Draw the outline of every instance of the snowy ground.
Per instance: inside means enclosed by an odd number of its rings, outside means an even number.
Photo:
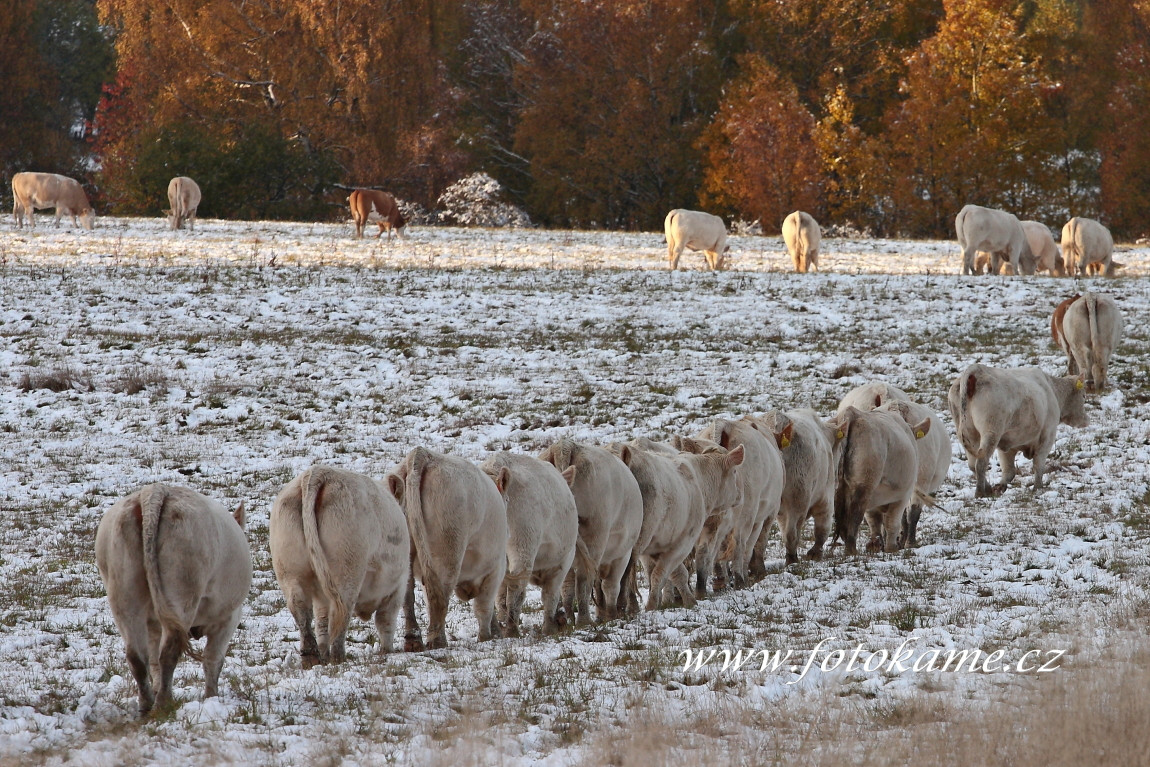
[[[354,241],[348,226],[200,221],[196,234],[167,232],[161,220],[101,219],[93,233],[51,228],[43,216],[35,233],[0,226],[0,761],[106,765],[198,761],[256,764],[598,763],[604,760],[601,740],[641,715],[663,722],[710,722],[698,738],[756,743],[768,738],[779,754],[808,741],[786,723],[847,716],[890,727],[893,710],[909,701],[978,706],[1014,687],[1043,684],[1034,672],[961,673],[819,668],[830,652],[892,652],[907,640],[917,660],[936,650],[1000,650],[1012,665],[1030,651],[1069,650],[1060,665],[1089,667],[1106,644],[1145,618],[1150,567],[1150,338],[1150,248],[1120,248],[1125,277],[1112,280],[958,277],[958,247],[947,241],[825,240],[821,274],[791,275],[778,237],[733,237],[730,271],[700,272],[701,253],[683,257],[690,270],[668,275],[659,234],[417,228],[405,242]],[[950,477],[920,525],[917,551],[783,566],[776,538],[772,574],[751,589],[567,635],[476,643],[472,614],[453,603],[448,651],[375,657],[374,626],[353,622],[350,662],[338,668],[299,669],[298,636],[275,582],[267,549],[267,509],[282,484],[317,460],[381,477],[417,444],[479,460],[491,449],[537,452],[562,435],[595,442],[698,431],[711,417],[809,405],[827,416],[848,390],[873,378],[890,381],[943,414],[949,381],[969,362],[1064,371],[1064,358],[1049,342],[1049,312],[1061,298],[1087,286],[1113,293],[1126,315],[1126,340],[1112,361],[1113,389],[1089,402],[1089,428],[1060,427],[1045,491],[1034,494],[1027,460],[1020,481],[998,499],[977,499],[958,445]],[[186,484],[230,505],[246,501],[256,573],[245,616],[224,668],[220,698],[201,703],[202,673],[188,660],[176,672],[180,708],[168,719],[137,725],[135,691],[93,561],[92,541],[100,516],[115,499],[154,480]],[[820,651],[806,676],[788,670],[683,670],[682,650],[790,650],[800,669],[816,646]],[[541,624],[536,591],[524,620],[531,630]]]

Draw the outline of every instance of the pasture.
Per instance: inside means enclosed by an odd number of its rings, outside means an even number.
[[[824,238],[817,274],[794,275],[779,238],[732,236],[728,272],[703,272],[703,254],[684,253],[685,270],[669,275],[661,234],[412,228],[406,241],[353,240],[351,226],[198,221],[196,233],[166,231],[163,220],[99,219],[94,233],[52,228],[42,216],[35,232],[0,231],[0,764],[240,763],[245,764],[679,764],[688,748],[699,763],[782,763],[801,753],[813,764],[887,763],[871,754],[876,743],[925,764],[914,743],[946,722],[978,718],[1005,701],[1020,719],[1074,675],[1136,668],[1146,649],[1128,643],[1150,623],[1150,281],[1150,248],[1118,248],[1123,278],[960,277],[955,243]],[[493,449],[537,453],[560,436],[595,442],[696,433],[714,416],[807,406],[828,417],[844,393],[871,379],[889,380],[944,416],[949,382],[969,362],[1065,371],[1065,359],[1049,340],[1049,315],[1060,299],[1088,286],[1114,295],[1126,317],[1126,336],[1111,362],[1112,388],[1088,399],[1088,428],[1060,427],[1043,492],[1031,492],[1030,461],[1020,460],[1020,477],[1002,496],[979,500],[957,441],[951,474],[918,527],[919,548],[890,555],[833,556],[785,569],[777,534],[768,548],[768,575],[751,588],[546,639],[534,636],[542,621],[537,589],[529,589],[523,637],[478,644],[472,612],[452,601],[446,651],[376,656],[374,625],[353,620],[345,665],[301,670],[297,632],[274,579],[267,544],[268,510],[281,486],[317,460],[382,478],[416,444],[479,461]],[[117,499],[155,480],[190,486],[231,507],[244,500],[255,567],[254,583],[220,681],[220,697],[201,703],[201,669],[187,660],[176,671],[176,697],[185,702],[169,717],[137,724],[135,691],[94,563],[92,539],[102,513]],[[906,641],[916,659],[936,650],[1000,650],[1011,665],[1029,651],[1067,650],[1053,673],[821,668],[828,651],[893,652]],[[684,668],[683,650],[792,651],[800,667],[817,646],[819,660],[803,675],[789,670]]]

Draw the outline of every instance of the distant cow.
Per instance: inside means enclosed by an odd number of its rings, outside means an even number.
[[[416,447],[387,478],[389,489],[404,508],[412,541],[413,566],[405,602],[406,648],[423,649],[414,608],[414,578],[418,577],[423,585],[428,605],[428,649],[447,647],[446,618],[450,598],[453,591],[462,601],[471,601],[478,628],[478,641],[494,639],[496,627],[495,604],[506,570],[508,533],[505,501],[496,486],[484,472],[467,460]]]
[[[694,251],[703,251],[709,268],[713,270],[723,269],[724,254],[729,251],[726,226],[721,218],[708,213],[681,209],[675,209],[668,213],[665,220],[665,234],[668,246],[668,255],[670,270],[676,270],[684,247]]]
[[[1084,384],[1080,378],[1051,376],[1038,368],[997,369],[977,364],[968,367],[955,379],[948,393],[948,402],[960,441],[966,453],[968,464],[976,476],[976,496],[983,497],[1003,490],[1016,475],[1015,456],[1020,451],[1034,462],[1034,490],[1042,489],[1046,459],[1054,443],[1059,422],[1079,428],[1087,425],[1084,403]],[[986,477],[990,453],[997,449],[1003,475],[1001,484],[992,488]]]
[[[479,467],[490,476],[506,500],[508,532],[507,551],[508,565],[498,602],[498,614],[504,625],[504,636],[516,637],[520,635],[520,615],[528,581],[542,588],[543,634],[553,634],[560,628],[555,618],[564,582],[574,560],[579,522],[575,499],[569,487],[578,471],[572,466],[561,473],[552,464],[532,456],[501,452],[490,457]]]
[[[1026,236],[1034,261],[1035,266],[1034,271],[1046,271],[1052,276],[1066,276],[1065,264],[1059,245],[1055,243],[1049,227],[1040,222],[1027,220],[1020,222]]]
[[[805,273],[810,269],[818,270],[818,257],[821,238],[821,233],[818,223],[809,213],[796,211],[786,217],[782,225],[782,235],[796,272]]]
[[[1075,268],[1078,275],[1085,275],[1093,269],[1101,269],[1103,274],[1108,277],[1114,276],[1115,266],[1112,261],[1114,244],[1110,231],[1100,223],[1092,219],[1075,217],[1069,220],[1063,228],[1061,241],[1064,260],[1068,269]]]
[[[952,456],[951,440],[942,421],[932,410],[911,401],[910,396],[899,388],[887,383],[875,381],[857,387],[846,395],[839,404],[838,413],[842,413],[848,405],[863,410],[897,407],[909,424],[929,420],[930,427],[923,437],[915,439],[919,462],[915,499],[904,518],[902,542],[907,546],[916,546],[917,525],[921,516],[923,503],[940,487],[949,470]]]
[[[1108,295],[1088,292],[1083,296],[1076,296],[1059,304],[1052,317],[1052,337],[1068,356],[1068,375],[1082,375],[1088,390],[1100,390],[1105,387],[1110,356],[1121,340],[1123,328],[1123,317],[1114,299]]]
[[[390,652],[397,619],[406,594],[410,549],[406,518],[385,484],[367,476],[317,464],[302,473],[282,488],[271,509],[269,523],[269,546],[276,577],[300,633],[302,666],[306,669],[318,663],[345,661],[345,637],[352,612],[365,621],[374,615],[382,653]],[[313,633],[312,616],[317,626]]]
[[[18,228],[22,228],[25,214],[30,227],[34,228],[34,209],[55,208],[55,222],[58,227],[62,215],[70,213],[74,226],[81,225],[77,223],[77,215],[85,229],[91,230],[94,226],[94,211],[85,192],[78,182],[68,177],[51,173],[20,172],[14,175],[12,181],[14,202],[13,211]]]
[[[578,598],[578,625],[591,624],[590,604],[593,587],[602,592],[598,615],[599,621],[615,619],[617,613],[621,584],[643,525],[643,498],[638,484],[628,467],[615,455],[601,447],[581,444],[565,438],[560,440],[542,452],[539,457],[563,472],[573,467],[576,471],[571,486],[578,514],[578,533],[574,563],[564,588],[564,605],[567,618],[572,619]]]
[[[1014,274],[1034,274],[1034,259],[1028,240],[1018,219],[1012,214],[1002,211],[974,205],[965,205],[956,217],[955,224],[957,239],[962,250],[963,260],[962,274],[975,274],[975,255],[980,251],[1003,256],[1012,268]]]
[[[193,232],[198,206],[201,200],[201,190],[194,180],[185,176],[172,178],[169,183],[167,191],[170,206],[169,217],[171,230],[182,229],[186,221]]]
[[[95,538],[96,563],[107,592],[110,610],[124,640],[128,663],[138,686],[140,715],[146,715],[156,703],[162,708],[170,704],[173,674],[180,657],[189,650],[189,638],[208,637],[202,656],[206,698],[218,695],[218,681],[229,642],[238,624],[252,578],[251,552],[243,530],[243,503],[231,514],[217,503],[189,489],[153,483],[117,502],[101,519]]]
[[[355,225],[357,238],[362,238],[364,228],[368,222],[376,222],[379,227],[379,238],[386,229],[389,242],[393,229],[400,239],[404,239],[407,222],[399,209],[394,197],[386,192],[370,189],[355,189],[347,199]]]
[[[897,551],[905,513],[914,500],[918,474],[918,454],[915,444],[917,435],[925,435],[930,429],[929,419],[913,425],[908,424],[902,413],[885,410],[863,411],[849,405],[831,421],[844,435],[836,488],[835,509],[836,536],[843,538],[847,555],[855,555],[858,528],[865,515],[872,538],[869,548],[892,552]]]

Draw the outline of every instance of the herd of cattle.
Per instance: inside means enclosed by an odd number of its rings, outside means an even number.
[[[638,611],[638,568],[646,573],[648,611],[677,600],[687,607],[716,587],[745,587],[762,574],[771,530],[778,527],[787,565],[797,562],[805,521],[813,520],[813,543],[805,555],[818,560],[830,535],[854,556],[863,520],[869,528],[868,550],[890,552],[915,545],[918,520],[949,472],[952,442],[940,417],[888,383],[870,382],[848,393],[830,419],[803,409],[715,419],[695,436],[595,445],[562,438],[537,456],[499,452],[481,464],[416,446],[382,481],[327,465],[309,468],[282,488],[270,510],[268,542],[275,576],[300,633],[301,666],[344,661],[349,617],[374,618],[382,652],[390,652],[401,604],[405,614],[405,651],[447,646],[446,616],[451,593],[472,604],[480,641],[519,634],[522,603],[528,583],[541,587],[543,634],[555,633],[570,619],[583,626]],[[185,651],[203,662],[206,696],[216,695],[222,662],[250,588],[252,568],[242,505],[233,512],[189,489],[154,483],[121,500],[105,513],[96,534],[96,560],[138,689],[140,713],[170,703],[173,669]],[[1068,376],[1052,376],[1037,368],[1001,369],[972,364],[955,379],[948,395],[949,413],[976,480],[976,496],[999,493],[1014,479],[1017,452],[1033,460],[1034,488],[1042,488],[1045,463],[1060,424],[1086,426],[1085,394],[1105,387],[1109,355],[1122,336],[1122,316],[1111,297],[1089,292],[1061,303],[1052,317],[1052,335],[1068,355]],[[415,608],[416,579],[427,597],[428,627],[425,645]],[[987,480],[988,457],[997,450],[1003,477],[995,487]],[[192,653],[189,639],[208,637],[203,653]]]
[[[1113,261],[1114,242],[1108,229],[1096,220],[1080,217],[1071,218],[1062,229],[1061,250],[1046,225],[1035,221],[1022,221],[1008,212],[966,204],[955,218],[956,235],[962,251],[962,274],[978,274],[984,272],[1032,275],[1041,270],[1056,276],[1066,276],[1069,267],[1081,274],[1104,274],[1111,277],[1122,264]],[[14,219],[22,229],[25,216],[33,228],[35,209],[55,208],[57,226],[63,214],[71,214],[75,226],[79,215],[85,229],[94,228],[94,211],[82,187],[75,180],[58,174],[25,172],[14,174],[12,181]],[[703,251],[710,270],[721,269],[729,246],[726,225],[720,217],[705,212],[676,209],[667,214],[664,224],[670,270],[677,270],[683,250]],[[386,230],[390,242],[392,230],[403,239],[407,222],[392,194],[372,189],[354,189],[347,199],[357,238],[362,238],[367,223],[378,223],[380,237]],[[822,230],[812,215],[797,210],[783,219],[782,237],[797,273],[817,269]],[[186,221],[194,232],[196,212],[201,199],[200,187],[190,177],[173,177],[167,189],[170,208],[167,212],[172,230],[182,229]]]

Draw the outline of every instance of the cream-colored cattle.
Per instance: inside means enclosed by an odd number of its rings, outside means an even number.
[[[957,240],[962,250],[963,261],[962,274],[975,274],[975,254],[981,251],[1003,257],[1010,265],[1014,274],[1034,274],[1034,259],[1026,236],[1017,217],[1004,211],[968,204],[961,209],[955,220]],[[992,270],[996,271],[994,262],[992,257]]]
[[[1112,296],[1090,292],[1082,296],[1065,301],[1056,309],[1052,319],[1052,332],[1056,341],[1068,357],[1068,375],[1082,375],[1088,390],[1095,391],[1103,389],[1106,385],[1109,360],[1114,350],[1121,341],[1123,329],[1123,316]]]
[[[1077,274],[1083,276],[1100,268],[1105,277],[1113,277],[1116,268],[1112,260],[1114,244],[1110,231],[1098,221],[1081,217],[1073,217],[1063,226],[1061,242],[1064,260],[1068,270],[1075,269]]]
[[[800,211],[794,211],[785,218],[782,225],[782,235],[796,272],[805,273],[811,269],[818,270],[818,258],[821,239],[821,231],[817,222],[810,214]]]
[[[25,214],[30,227],[35,228],[34,211],[38,209],[55,208],[55,222],[58,227],[62,215],[70,213],[74,226],[81,225],[90,231],[94,226],[94,211],[81,185],[73,179],[62,175],[50,173],[21,172],[14,175],[12,180],[13,202],[13,212],[18,228],[22,228]],[[81,223],[77,224],[77,215]]]
[[[385,483],[353,472],[319,465],[307,469],[281,489],[271,509],[269,523],[269,546],[276,577],[301,636],[301,662],[305,669],[318,663],[341,662],[345,659],[345,638],[352,612],[365,621],[374,616],[383,654],[391,651],[396,622],[408,585],[410,546],[405,516]]]
[[[146,715],[155,704],[162,708],[170,704],[173,673],[191,638],[208,637],[202,656],[206,698],[218,695],[218,681],[229,642],[238,624],[253,576],[250,549],[243,530],[244,518],[243,503],[231,514],[217,503],[189,489],[154,483],[137,491],[110,507],[100,522],[95,539],[96,563],[107,592],[110,609],[124,641],[128,663],[138,686],[140,715]]]
[[[182,229],[186,221],[189,225],[189,229],[193,232],[198,206],[201,201],[201,191],[197,183],[191,178],[184,176],[172,178],[169,183],[167,191],[170,207],[169,214],[170,226],[172,230]]]
[[[560,628],[556,615],[564,582],[574,560],[579,520],[575,501],[570,486],[578,471],[570,466],[561,474],[554,465],[535,457],[501,452],[488,458],[480,467],[496,484],[507,503],[507,522],[509,535],[507,543],[507,570],[498,603],[499,618],[503,623],[504,637],[520,636],[520,615],[528,581],[542,588],[543,634],[553,634]]]
[[[726,226],[720,217],[704,212],[676,209],[669,212],[665,219],[665,236],[667,241],[669,266],[671,270],[677,269],[684,247],[694,251],[703,251],[709,268],[713,270],[723,269],[724,254],[729,251]]]
[[[423,645],[414,606],[414,578],[420,578],[428,603],[428,649],[447,647],[446,616],[450,598],[453,592],[462,600],[471,601],[478,628],[478,639],[483,642],[494,638],[497,629],[495,604],[506,571],[508,532],[505,500],[489,477],[470,461],[416,447],[387,478],[389,488],[405,510],[414,554],[405,607],[406,636],[405,647],[420,650]]]

